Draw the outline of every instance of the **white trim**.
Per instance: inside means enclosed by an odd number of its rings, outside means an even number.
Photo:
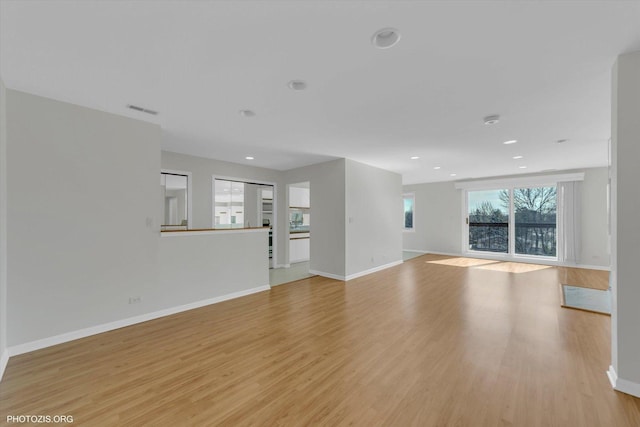
[[[389,268],[402,264],[405,261],[401,260],[393,262],[376,267],[346,276],[344,281],[347,281],[367,275],[383,270]]]
[[[166,173],[170,174],[183,175],[187,176],[187,229],[193,228],[192,199],[192,172],[175,170],[167,169],[161,169],[161,173]],[[165,219],[161,218],[161,225]]]
[[[329,278],[342,281],[348,281],[357,278],[380,271],[389,268],[402,264],[403,264],[404,260],[399,260],[383,265],[349,275],[337,275],[332,273],[328,273],[310,269],[309,272],[311,274]]]
[[[30,352],[52,346],[121,328],[190,310],[232,299],[260,292],[266,291],[272,288],[268,285],[264,285],[204,300],[194,302],[157,311],[87,328],[17,345],[8,348],[9,357]]]
[[[430,253],[429,251],[420,250],[408,249],[404,249],[401,251],[406,252],[423,253],[423,254]]]
[[[8,349],[5,349],[0,356],[0,382],[2,379],[7,366],[9,359],[9,353]]]
[[[640,398],[640,384],[619,378],[613,366],[610,365],[607,375],[612,386],[616,390]]]
[[[532,176],[509,178],[504,178],[488,180],[468,181],[459,181],[454,184],[456,189],[477,190],[482,190],[495,189],[507,187],[519,186],[523,185],[528,187],[537,186],[555,185],[559,182],[576,181],[584,181],[584,172],[575,173],[548,175]]]
[[[611,364],[607,372],[607,375],[609,379],[611,385],[615,390],[616,386],[616,383],[618,378],[614,368]]]
[[[260,232],[265,232],[269,231],[269,227],[263,227],[259,228],[254,228],[248,229],[244,228],[240,229],[217,229],[205,230],[183,231],[167,231],[161,232],[161,237],[178,237],[191,236],[208,235],[231,234],[247,233]]]
[[[332,279],[343,281],[345,281],[345,276],[343,275],[338,275],[330,273],[323,272],[316,270],[309,269],[309,273],[313,275],[316,275]]]

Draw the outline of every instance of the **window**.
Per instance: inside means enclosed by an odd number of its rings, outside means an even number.
[[[190,211],[190,174],[186,172],[184,173],[163,171],[161,174],[161,190],[163,197],[163,212],[161,230],[173,230],[188,229],[190,225],[189,223]]]
[[[214,228],[244,228],[245,182],[230,181],[228,180],[215,179],[215,186],[214,191],[215,197],[214,206]]]
[[[557,239],[556,229],[557,221],[557,190],[555,185],[546,187],[520,188],[513,189],[513,205],[515,221],[515,254],[556,257]]]
[[[415,196],[413,193],[403,194],[403,206],[404,210],[403,221],[404,227],[403,227],[405,231],[414,231],[414,226]]]
[[[530,256],[557,257],[557,186],[525,187],[511,188],[467,192],[467,200],[468,250],[473,251],[507,253]]]
[[[468,218],[469,250],[507,253],[509,249],[509,209],[510,203],[508,190],[486,190],[482,191],[472,191],[468,192]]]

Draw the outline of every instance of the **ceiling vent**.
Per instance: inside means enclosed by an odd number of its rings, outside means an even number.
[[[158,115],[158,112],[153,110],[148,109],[134,105],[129,104],[128,103],[127,108],[137,111],[145,113],[152,115]]]

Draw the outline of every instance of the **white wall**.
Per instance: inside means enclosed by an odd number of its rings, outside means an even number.
[[[462,253],[462,190],[455,189],[453,182],[407,185],[402,188],[404,193],[415,193],[416,201],[414,216],[414,232],[403,232],[403,249],[411,250],[457,254]],[[581,258],[578,264],[602,267],[610,267],[606,189],[608,181],[608,168],[588,168],[583,170],[585,178],[581,185],[582,190],[581,205]]]
[[[160,240],[159,253],[159,282],[154,292],[156,308],[164,308],[187,304],[224,295],[233,294],[250,288],[269,287],[268,244],[268,229],[262,230],[239,230],[219,231],[187,233],[165,233]]]
[[[640,71],[640,51],[619,56],[613,71],[612,112],[612,198],[611,202],[612,224],[612,269],[610,278],[613,298],[612,323],[612,367],[610,371],[610,378],[617,389],[640,397],[640,341],[638,337],[638,326],[640,322],[640,279],[638,273],[638,260],[640,260],[640,229],[637,222],[640,217],[640,201],[638,184],[640,180],[638,165],[640,161]]]
[[[310,248],[310,270],[331,277],[345,277],[345,270],[345,159],[339,159],[331,161],[286,171],[282,175],[279,188],[286,189],[288,184],[298,183],[308,181],[310,185],[310,200],[312,212]],[[284,215],[279,215],[278,221],[280,230],[286,230],[286,239],[278,239],[278,252],[285,255],[284,259],[288,264],[289,256],[288,218]],[[288,195],[280,198],[277,203],[279,212],[287,212],[288,202]]]
[[[388,264],[402,261],[402,230],[403,218],[402,195],[402,178],[400,174],[395,173],[350,160],[346,160],[346,273],[347,277]],[[313,210],[315,222],[315,204]]]
[[[404,193],[415,193],[414,219],[413,219],[414,231],[403,231],[403,249],[408,250],[457,254],[461,252],[462,230],[461,203],[461,190],[456,190],[453,182],[442,182],[438,183],[406,185],[402,188]]]
[[[161,152],[161,164],[163,169],[168,169],[192,172],[192,194],[193,224],[190,228],[203,229],[212,227],[212,208],[213,204],[212,187],[212,176],[239,178],[249,181],[271,182],[276,183],[281,175],[279,171],[240,164],[164,151]]]
[[[160,126],[15,91],[7,90],[8,224],[8,296],[8,346],[15,353],[85,335],[94,331],[125,325],[131,319],[148,319],[184,306],[240,294],[268,285],[267,232],[262,230],[244,235],[235,234],[170,237],[161,237],[160,232],[162,198],[159,184],[161,131]],[[206,194],[211,198],[211,179],[209,174]],[[128,299],[140,297],[140,303],[130,304]],[[170,169],[191,169],[171,164]]]
[[[7,358],[6,352],[7,346],[7,177],[6,173],[7,169],[7,136],[6,131],[7,127],[6,114],[6,89],[1,78],[0,81],[0,380],[2,376]]]
[[[158,126],[20,92],[7,90],[8,149],[8,223],[8,263],[11,267],[8,273],[8,345],[15,345],[123,318],[132,314],[132,307],[128,305],[128,296],[145,293],[157,284],[157,245],[160,216],[159,206],[160,130]]]

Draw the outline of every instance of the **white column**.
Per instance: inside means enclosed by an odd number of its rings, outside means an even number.
[[[613,69],[612,114],[611,177],[612,267],[610,280],[613,294],[612,327],[612,362],[609,373],[612,384],[617,390],[640,397],[640,276],[638,266],[640,258],[640,195],[637,184],[640,180],[640,51],[619,56]]]

